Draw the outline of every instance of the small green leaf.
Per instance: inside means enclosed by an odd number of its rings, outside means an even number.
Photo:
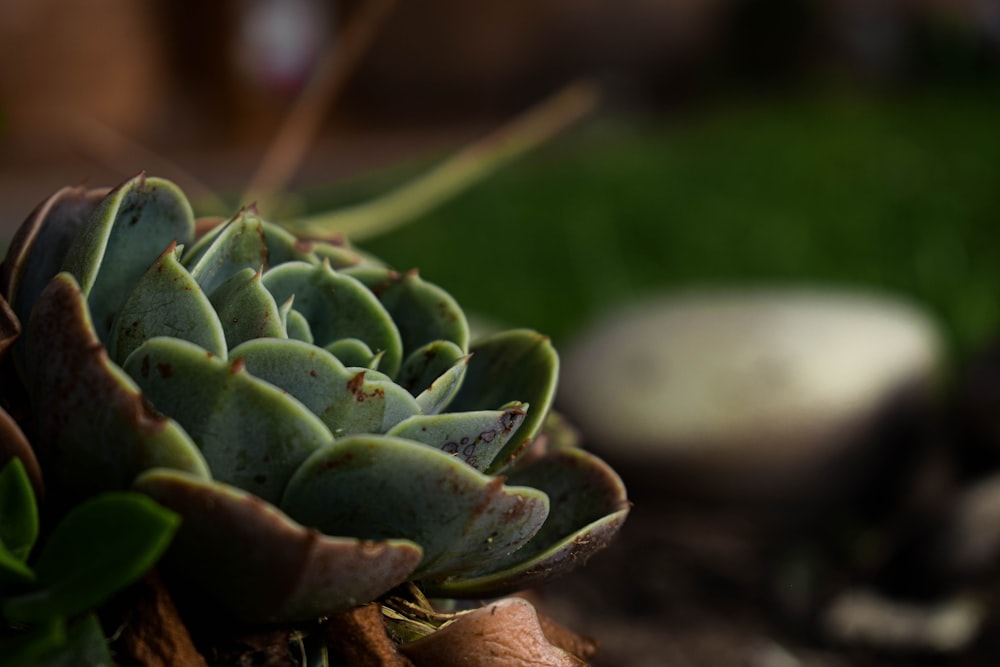
[[[181,259],[183,265],[190,270],[208,250],[219,236],[223,233],[228,221],[219,220],[218,224],[215,224],[206,232],[201,235],[191,244],[185,244]]]
[[[56,527],[41,552],[36,567],[40,590],[24,595],[7,599],[3,605],[3,612],[7,617],[22,622],[31,623],[58,616],[72,616],[97,606],[121,588],[135,581],[151,567],[166,549],[179,523],[178,515],[161,507],[145,496],[129,492],[116,492],[98,496],[74,508]]]
[[[10,243],[4,263],[6,270],[0,274],[0,290],[5,296],[21,322],[26,322],[35,302],[47,283],[61,270],[67,251],[100,202],[109,192],[108,188],[90,189],[79,187],[64,187],[40,204],[18,229]]]
[[[28,565],[13,554],[2,544],[0,544],[0,591],[2,591],[9,585],[17,586],[25,584],[29,584],[35,581],[35,576],[34,572]]]
[[[282,303],[294,295],[294,309],[303,314],[309,323],[316,346],[324,347],[340,339],[353,338],[361,340],[376,354],[384,353],[379,367],[390,376],[396,376],[402,359],[402,345],[399,332],[390,315],[379,301],[363,284],[346,274],[333,270],[328,263],[317,266],[299,262],[290,262],[265,272],[263,279],[264,284],[275,297],[276,302]]]
[[[332,354],[346,367],[370,368],[373,362],[377,362],[382,358],[373,353],[371,349],[364,342],[356,338],[344,338],[326,345],[324,349]]]
[[[458,458],[479,471],[486,470],[512,434],[524,420],[528,405],[514,404],[506,409],[498,411],[476,411],[430,415],[419,415],[409,418],[392,428],[387,435],[413,440],[441,450]]]
[[[20,459],[13,458],[0,471],[0,544],[9,554],[22,563],[26,562],[38,536],[39,524],[37,505],[33,489],[25,467]]]
[[[296,340],[256,339],[245,343],[231,351],[232,358],[241,360],[250,374],[286,391],[319,417],[336,438],[357,433],[383,433],[408,417],[419,413],[419,407],[411,395],[377,372],[346,368],[338,359],[326,351]]]
[[[56,651],[67,642],[67,635],[65,619],[61,617],[46,618],[25,632],[9,637],[0,637],[0,656],[4,667],[36,667],[49,664],[43,660],[46,656]]]
[[[69,627],[65,643],[51,650],[44,655],[41,662],[47,667],[110,667],[114,664],[103,629],[95,614],[90,613],[75,621]]]
[[[415,396],[428,389],[440,377],[460,361],[467,356],[466,352],[453,342],[445,340],[435,340],[415,350],[407,356],[396,379],[397,383],[404,387]]]
[[[285,329],[279,308],[268,290],[262,285],[260,272],[249,268],[245,268],[234,274],[211,294],[211,302],[217,311],[225,333],[225,344],[232,348],[247,340],[264,337],[286,338]]]
[[[402,538],[421,545],[425,554],[415,576],[424,577],[450,575],[504,558],[525,544],[543,524],[550,505],[546,494],[535,489],[503,486],[503,479],[486,476],[442,451],[395,437],[367,435],[344,438],[317,452],[304,463],[289,482],[281,506],[294,519],[329,534],[350,535],[370,539]]]
[[[197,259],[192,265],[185,257],[185,262],[194,278],[206,293],[211,295],[217,288],[243,269],[249,268],[255,271],[268,266],[268,251],[264,239],[263,222],[253,213],[244,209],[220,229],[218,233],[213,235],[211,244],[202,251],[199,243]]]
[[[329,262],[333,269],[339,270],[360,265],[365,263],[378,264],[381,263],[365,256],[353,248],[334,244],[327,242],[317,242],[312,249],[313,253],[317,255],[321,261],[325,260]]]
[[[68,251],[63,269],[74,275],[88,301],[97,334],[101,341],[108,341],[116,317],[132,288],[155,260],[173,242],[184,245],[194,237],[194,219],[190,204],[177,186],[163,179],[148,178],[143,174],[122,184],[103,199]]]
[[[293,308],[294,297],[289,297],[279,308],[282,322],[288,338],[302,341],[311,344],[315,341],[308,321],[303,315]]]
[[[415,270],[402,274],[384,268],[369,266],[360,266],[343,271],[363,282],[379,299],[391,315],[398,328],[402,338],[404,355],[408,356],[429,343],[439,340],[451,341],[465,353],[469,344],[469,328],[464,313],[452,296],[439,287],[422,279]]]
[[[176,244],[171,244],[140,278],[119,312],[108,347],[112,359],[119,364],[135,349],[148,339],[158,336],[169,336],[190,341],[222,357],[226,355],[226,342],[221,324],[209,300],[193,278],[180,263]]]
[[[275,266],[292,261],[300,261],[318,265],[321,261],[313,251],[317,243],[298,238],[282,227],[262,219],[262,226],[265,244],[268,252],[268,262],[270,266]]]
[[[448,409],[452,412],[489,409],[515,401],[530,403],[532,410],[503,450],[499,454],[487,472],[496,473],[515,461],[543,424],[551,406],[557,384],[559,363],[558,356],[547,337],[533,331],[521,329],[508,331],[491,336],[473,345],[471,350],[473,354],[462,387]]]
[[[160,411],[170,415],[188,432],[201,451],[215,478],[252,492],[266,500],[273,501],[280,496],[287,480],[298,466],[314,451],[334,439],[324,424],[300,402],[277,387],[248,373],[241,358],[234,356],[227,362],[186,341],[170,338],[155,338],[146,342],[126,360],[124,367],[142,389],[145,397]],[[260,341],[281,342],[277,339],[255,339]]]
[[[458,359],[453,366],[445,371],[437,378],[423,391],[415,397],[424,414],[436,414],[442,411],[453,399],[459,390],[463,382],[471,354]]]
[[[541,489],[551,498],[552,509],[543,526],[525,547],[506,558],[469,573],[443,581],[428,582],[425,589],[428,593],[445,597],[492,597],[537,586],[584,563],[592,555],[606,546],[623,524],[630,510],[624,485],[618,475],[603,461],[583,450],[569,448],[556,451],[513,471],[509,478],[510,483]]]

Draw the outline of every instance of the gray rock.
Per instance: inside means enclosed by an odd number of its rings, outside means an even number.
[[[786,498],[818,489],[831,464],[850,457],[888,412],[932,386],[941,361],[940,336],[934,322],[922,311],[897,299],[872,294],[787,288],[695,291],[643,302],[609,315],[580,336],[565,354],[558,404],[581,428],[586,440],[616,464],[668,479],[670,484],[716,496]]]

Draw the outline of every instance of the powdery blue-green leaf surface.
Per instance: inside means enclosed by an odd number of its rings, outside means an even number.
[[[344,366],[376,369],[383,355],[374,353],[364,341],[356,338],[344,338],[331,343],[323,348],[339,360]]]
[[[363,265],[382,266],[381,261],[368,256],[354,248],[348,246],[345,241],[335,242],[328,242],[316,243],[312,250],[315,255],[322,261],[328,261],[333,268],[339,270]]]
[[[73,276],[63,273],[55,277],[41,295],[26,330],[25,364],[35,428],[34,444],[51,483],[59,485],[60,491],[70,497],[93,494],[103,490],[127,488],[138,473],[151,467],[170,467],[208,478],[209,471],[204,458],[178,424],[152,408],[132,379],[109,359],[92,327],[86,302]]]
[[[121,364],[131,352],[148,339],[159,336],[170,336],[190,341],[224,358],[226,354],[226,340],[222,326],[208,298],[180,262],[178,247],[172,243],[141,277],[122,306],[113,329],[108,346],[110,355],[115,362]]]
[[[542,527],[550,505],[545,493],[534,489],[503,486],[503,478],[490,478],[443,451],[398,438],[368,435],[345,438],[311,456],[290,480],[281,507],[295,519],[329,534],[355,535],[367,539],[404,538],[422,546],[425,555],[415,575],[419,578],[429,578],[476,568],[505,557],[523,546]]]
[[[300,239],[295,236],[282,227],[262,219],[262,226],[265,244],[267,248],[269,266],[276,266],[287,262],[296,261],[306,262],[312,264],[319,264],[321,261],[314,252],[315,244],[311,241]]]
[[[508,331],[490,336],[474,344],[471,348],[472,356],[461,388],[449,407],[449,411],[461,411],[490,409],[515,401],[522,401],[532,406],[531,411],[507,444],[499,453],[487,472],[494,473],[510,465],[525,449],[542,425],[552,403],[558,378],[559,359],[548,337],[533,331],[521,329]]]
[[[465,350],[453,342],[444,340],[435,340],[421,347],[408,354],[395,381],[416,396],[423,392],[433,385],[437,379],[462,360],[468,356]]]
[[[460,359],[450,368],[444,372],[416,397],[417,402],[424,414],[436,414],[444,410],[453,399],[459,390],[464,379],[470,355],[466,355]]]
[[[491,597],[534,586],[584,563],[592,555],[605,547],[624,522],[630,507],[622,481],[610,467],[598,458],[580,449],[570,448],[555,451],[511,473],[508,482],[543,490],[552,501],[552,508],[545,523],[529,544],[509,557],[467,574],[441,581],[429,582],[425,590],[430,594],[448,597]]]
[[[143,344],[125,361],[124,368],[138,383],[148,401],[182,425],[200,449],[215,478],[252,492],[270,502],[279,498],[289,477],[310,454],[333,440],[332,435],[315,414],[280,389],[249,374],[241,357],[226,361],[189,342],[170,338],[154,338]]]
[[[402,345],[399,332],[389,314],[379,301],[363,284],[346,274],[335,271],[327,262],[317,266],[299,262],[291,262],[272,269],[264,274],[264,284],[275,297],[276,302],[281,303],[294,296],[293,308],[298,311],[308,320],[315,343],[322,347],[343,339],[354,338],[363,341],[374,354],[383,354],[379,367],[390,376],[397,374],[402,358]]]
[[[262,284],[260,271],[245,268],[230,277],[211,294],[211,302],[217,312],[225,333],[225,343],[231,348],[247,340],[264,337],[286,338],[285,328],[280,310],[270,293]]]
[[[128,492],[115,492],[95,497],[76,507],[58,524],[45,543],[35,567],[38,588],[29,593],[6,599],[1,606],[5,617],[30,624],[57,616],[73,616],[99,605],[119,589],[136,580],[150,568],[166,549],[178,525],[178,516],[141,495]]]
[[[61,270],[68,249],[99,203],[111,190],[106,188],[88,189],[81,187],[67,187],[58,191],[40,204],[20,227],[12,239],[0,273],[0,289],[21,321],[26,323],[32,307],[49,280]]]
[[[625,515],[624,493],[596,459],[556,451],[532,465],[516,466],[550,410],[559,361],[547,338],[525,330],[494,335],[469,348],[469,324],[454,298],[413,271],[399,274],[347,245],[300,240],[246,208],[229,221],[202,221],[196,225],[181,191],[167,181],[139,176],[99,201],[92,191],[67,191],[44,204],[24,231],[0,281],[35,306],[15,355],[28,391],[40,458],[68,502],[105,490],[135,487],[183,515],[185,526],[170,559],[174,572],[198,598],[218,596],[237,617],[256,622],[302,620],[364,603],[407,580],[466,596],[538,581],[586,557],[618,528]],[[36,573],[40,589],[9,602],[22,619],[33,620],[95,599],[103,572],[87,590],[80,579],[56,580],[52,564],[34,572],[23,563],[28,548],[11,549],[0,529],[0,573],[8,559],[11,580],[26,582]],[[0,349],[17,335],[17,318],[0,307]],[[14,438],[0,453],[0,463],[27,450]],[[47,556],[76,577],[90,560],[71,565]],[[13,432],[0,413],[0,435]]]
[[[283,325],[286,331],[287,338],[298,340],[312,344],[314,340],[309,323],[303,315],[293,308],[294,301],[294,297],[290,297],[279,306],[279,311]]]
[[[117,314],[132,288],[155,259],[173,242],[184,245],[194,236],[194,217],[189,203],[181,191],[169,181],[141,175],[122,184],[102,200],[68,250],[63,269],[74,275],[87,299],[99,340],[107,341]]]
[[[515,404],[503,410],[491,411],[477,411],[431,415],[418,415],[405,420],[388,431],[387,435],[413,440],[434,447],[459,458],[467,464],[480,471],[487,469],[510,437],[524,420],[528,406],[521,404]]]
[[[268,266],[268,252],[264,237],[263,224],[257,216],[244,210],[218,230],[207,247],[199,246],[191,259],[185,257],[184,262],[194,278],[206,293],[210,295],[221,285],[243,269],[251,269],[255,272]]]
[[[390,313],[400,332],[403,344],[404,354],[409,355],[429,343],[439,340],[450,341],[464,351],[468,349],[469,339],[469,328],[464,313],[452,297],[441,288],[425,281],[414,271],[401,274],[388,269],[371,266],[361,266],[344,270],[357,278],[371,289]]]
[[[392,539],[375,541],[322,535],[314,529],[302,527],[271,505],[235,488],[168,471],[150,471],[138,479],[134,487],[182,516],[184,521],[164,567],[183,576],[200,605],[213,600],[238,617],[249,622],[274,622],[312,619],[370,601],[407,580],[422,558],[421,547],[409,541]]]
[[[336,438],[357,433],[384,433],[401,421],[421,412],[416,400],[407,392],[377,372],[345,367],[338,359],[326,351],[296,340],[258,339],[245,343],[231,351],[232,358],[242,360],[249,373],[288,392],[322,420]]]

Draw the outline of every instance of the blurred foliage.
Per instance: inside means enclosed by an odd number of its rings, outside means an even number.
[[[715,112],[695,108],[664,122],[604,117],[467,192],[408,227],[365,244],[369,249],[404,270],[417,260],[425,278],[448,286],[464,307],[564,339],[608,306],[647,293],[693,284],[794,282],[869,287],[910,295],[940,317],[954,349],[966,354],[1000,326],[1000,123],[996,123],[1000,91],[979,89],[900,94],[882,100],[847,92],[765,102],[715,105]],[[369,194],[385,187],[385,174],[371,182]],[[356,183],[343,192],[362,193],[366,183]],[[334,204],[313,199],[312,206]]]

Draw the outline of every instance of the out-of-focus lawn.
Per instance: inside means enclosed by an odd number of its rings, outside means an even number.
[[[363,245],[402,270],[417,264],[425,277],[447,287],[467,309],[493,315],[512,325],[534,327],[562,341],[609,305],[644,294],[698,284],[798,282],[871,286],[911,295],[940,317],[955,349],[965,354],[1000,329],[1000,91],[927,91],[878,100],[852,95],[814,97],[687,112],[667,121],[639,123],[603,118],[499,174],[412,225]]]

